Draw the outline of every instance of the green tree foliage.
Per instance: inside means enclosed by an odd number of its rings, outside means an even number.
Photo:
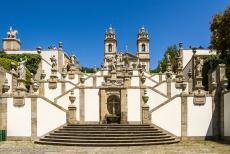
[[[4,52],[0,52],[0,58],[4,58],[13,60],[17,62],[21,61],[20,60],[20,58],[27,59],[26,66],[26,67],[31,73],[36,74],[37,70],[39,66],[39,64],[41,60],[41,56],[36,54],[7,54]]]
[[[219,63],[217,64],[222,63],[226,64],[226,75],[229,80],[229,83],[228,88],[230,88],[230,4],[223,13],[217,13],[213,16],[211,24],[210,29],[212,33],[211,42],[211,48],[213,48],[217,50],[218,54],[218,59],[216,60],[209,60],[210,65],[214,65],[209,67],[215,68],[215,65],[213,64]],[[209,66],[204,65],[204,67],[208,67]]]
[[[5,58],[0,58],[0,66],[1,66],[5,69],[9,71],[11,70],[11,63],[16,63],[14,64],[18,65],[18,62],[14,60]],[[31,73],[26,67],[26,74],[25,79],[26,77],[25,81],[26,79],[25,84],[27,89],[29,89],[29,87],[31,83],[31,76],[32,78]]]
[[[167,64],[166,60],[166,56],[168,53],[171,57],[172,71],[175,72],[176,68],[176,57],[178,50],[176,45],[172,45],[168,47],[165,52],[163,59],[159,61],[158,65],[156,69],[149,71],[152,73],[156,73],[160,72],[160,66],[162,69],[161,71],[164,72],[166,71],[166,64]]]

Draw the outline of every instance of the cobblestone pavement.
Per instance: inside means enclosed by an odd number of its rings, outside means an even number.
[[[224,154],[230,154],[230,143],[223,143],[211,141],[193,141],[181,142],[177,144],[165,145],[143,146],[116,147],[87,147],[65,146],[59,146],[43,145],[33,144],[32,142],[26,141],[8,141],[4,142],[0,142],[0,153],[3,154],[11,154],[9,153],[16,154],[38,153],[41,154],[76,154],[74,153],[81,154],[136,154],[153,154],[151,153],[164,154],[168,153],[177,154],[196,154],[211,153],[215,154],[219,153]]]

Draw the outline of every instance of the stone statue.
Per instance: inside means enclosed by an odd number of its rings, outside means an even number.
[[[13,30],[13,28],[11,26],[9,30],[7,33],[7,38],[16,38],[16,37],[18,33],[18,31],[17,30]]]
[[[166,60],[169,64],[171,57],[168,52],[166,55]]]
[[[23,60],[22,59],[21,57],[20,60],[18,68],[18,77],[21,79],[25,79],[25,71],[26,73],[25,69],[25,65],[27,61],[27,59]]]
[[[116,65],[117,61],[116,57],[113,56],[111,59],[111,69],[114,70],[116,69]]]
[[[199,57],[197,57],[196,62],[196,75],[201,77],[202,75],[203,63],[203,59],[202,59]]]
[[[71,64],[75,64],[76,60],[76,56],[74,54],[70,56],[70,60]]]
[[[57,58],[56,60],[55,55],[54,55],[49,59],[51,60],[51,64],[52,68],[56,67],[57,65]]]

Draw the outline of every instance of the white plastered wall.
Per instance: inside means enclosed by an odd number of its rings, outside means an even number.
[[[157,74],[151,77],[154,81],[159,82],[159,75]]]
[[[96,86],[101,86],[102,84],[103,81],[104,83],[104,77],[96,77]]]
[[[38,98],[37,103],[37,136],[41,136],[49,132],[66,123],[66,113],[60,109],[53,105],[40,98]]]
[[[93,77],[90,77],[86,79],[84,85],[88,87],[91,86],[93,86]]]
[[[55,99],[56,97],[61,95],[61,84],[59,81],[57,84],[57,88],[53,89],[49,89],[49,83],[44,83],[44,88],[45,86],[44,91],[44,96],[49,99],[49,100],[54,101],[54,97]]]
[[[85,89],[85,105],[84,103],[85,111],[84,109],[85,113],[85,121],[92,122],[99,122],[99,96],[98,92],[99,94],[99,89]]]
[[[190,136],[212,136],[212,98],[210,97],[206,97],[206,103],[203,105],[194,105],[193,100],[194,97],[188,97],[187,104],[187,135]]]
[[[149,99],[147,103],[149,105],[150,109],[150,110],[156,107],[161,104],[165,101],[167,100],[167,98],[154,91],[150,89],[147,89],[147,93],[149,97]]]
[[[6,78],[8,81],[8,85],[10,86],[10,90],[9,88],[8,93],[11,93],[12,91],[12,75],[6,72]]]
[[[144,85],[152,87],[156,85],[157,83],[153,81],[148,78],[146,78],[146,80],[144,84]]]
[[[25,105],[21,107],[15,107],[13,104],[13,98],[7,98],[7,135],[10,136],[22,136],[26,137],[27,136],[31,136],[31,99],[29,98],[25,98]]]
[[[224,136],[230,136],[230,92],[226,94],[224,96]]]
[[[135,86],[133,87],[138,86],[139,86],[139,77],[131,77],[131,86]]]
[[[141,121],[140,117],[141,119],[140,111],[141,113],[141,109],[140,106],[141,108],[140,95],[140,89],[128,89],[127,92],[127,108],[128,112],[127,114],[128,122],[139,122]]]
[[[167,84],[168,83],[164,82],[160,84],[156,87],[154,88],[157,90],[166,95],[167,95]]]
[[[163,106],[152,113],[152,123],[160,127],[177,136],[181,136],[181,98],[179,97],[177,97],[171,101]]]

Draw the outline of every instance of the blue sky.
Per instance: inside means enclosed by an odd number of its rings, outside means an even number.
[[[130,52],[136,53],[136,39],[138,30],[143,24],[149,32],[150,39],[151,65],[152,68],[156,67],[157,63],[163,56],[165,49],[172,44],[178,44],[181,40],[184,44],[184,47],[195,46],[201,46],[208,47],[210,40],[210,35],[209,24],[213,15],[218,11],[222,11],[230,4],[230,0],[74,0],[57,1],[55,0],[27,0],[7,0],[1,1],[0,16],[0,37],[3,38],[10,25],[19,31],[19,37],[22,42],[22,48],[27,49],[34,49],[38,46],[45,48],[52,44],[57,44],[62,40],[64,49],[69,53],[75,53],[80,60],[81,64],[85,66],[91,66],[95,65],[99,66],[103,61],[104,42],[104,35],[106,29],[111,23],[116,32],[118,43],[118,50],[124,50],[126,43]]]

